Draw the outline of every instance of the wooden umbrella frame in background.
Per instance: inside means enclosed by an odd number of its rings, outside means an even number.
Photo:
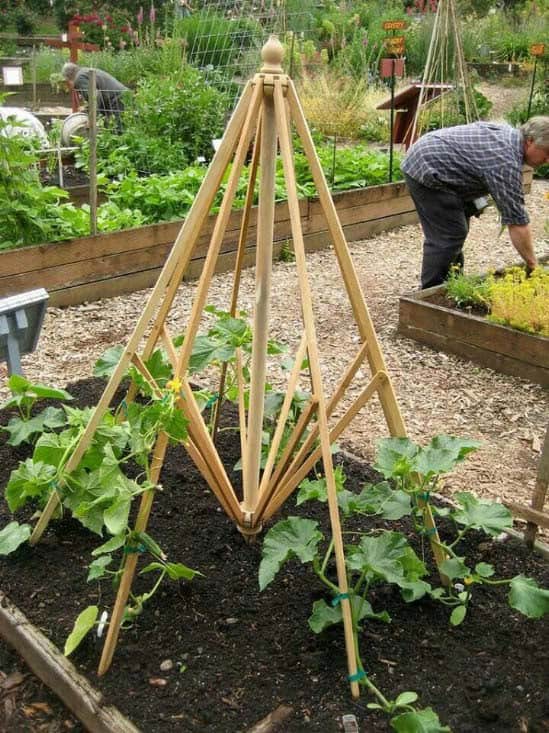
[[[181,442],[223,508],[245,536],[259,533],[263,522],[274,515],[319,459],[323,462],[343,619],[348,672],[353,696],[358,698],[357,663],[331,446],[374,394],[379,397],[391,436],[405,436],[406,430],[341,225],[292,81],[282,70],[283,47],[274,36],[262,48],[263,66],[245,88],[192,207],[137,324],[77,446],[65,467],[68,474],[77,468],[131,363],[136,367],[155,391],[161,391],[144,364],[159,343],[164,347],[182,388],[178,404],[188,422],[188,437]],[[215,447],[215,429],[210,433],[196,403],[189,382],[189,362],[243,166],[253,141],[253,149],[247,196],[243,213],[230,307],[231,315],[237,314],[240,279],[258,168],[260,172],[254,313],[249,406],[245,410],[241,353],[237,352],[236,367],[240,390],[239,416],[243,475],[243,498],[240,502]],[[291,136],[292,123],[300,139],[311,170],[360,337],[359,348],[331,397],[327,397],[322,380],[310,281],[308,276],[296,185]],[[276,164],[279,149],[284,172],[302,309],[303,331],[264,471],[260,467],[271,286]],[[165,322],[222,180],[232,161],[226,187],[181,347],[177,352]],[[111,664],[137,564],[137,553],[125,554],[124,567],[97,674],[104,674]],[[277,461],[281,438],[306,357],[312,393]],[[367,361],[372,379],[331,428],[329,422],[356,374]],[[161,432],[153,449],[151,482],[158,483],[168,444],[168,436]],[[30,543],[38,542],[61,499],[54,491],[34,530]],[[137,533],[146,530],[154,499],[153,488],[142,495],[135,526]],[[431,529],[430,542],[438,565],[444,559],[429,506],[422,503],[425,523]],[[138,389],[132,383],[125,401],[133,400]],[[150,327],[141,354],[137,350]],[[226,377],[222,370],[220,394]]]

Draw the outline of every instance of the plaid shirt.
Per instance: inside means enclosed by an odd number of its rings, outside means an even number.
[[[475,123],[447,128],[425,134],[411,147],[401,166],[405,173],[428,188],[453,190],[467,201],[490,192],[501,215],[502,224],[524,225],[530,222],[525,208],[522,178],[523,164],[523,145],[520,131],[509,126],[484,122]]]

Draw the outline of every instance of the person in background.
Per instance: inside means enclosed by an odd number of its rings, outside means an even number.
[[[401,166],[408,189],[416,207],[424,235],[423,259],[421,273],[421,287],[426,288],[444,283],[453,267],[463,268],[463,245],[468,234],[470,217],[479,214],[487,204],[486,195],[491,195],[501,215],[501,223],[507,226],[511,241],[530,271],[537,265],[528,215],[525,207],[522,178],[524,163],[534,168],[549,162],[549,116],[535,116],[518,128],[503,124],[480,122],[446,128],[425,134],[411,146]]]
[[[96,93],[97,113],[102,116],[107,124],[114,123],[117,130],[121,131],[121,114],[124,109],[122,97],[129,89],[105,71],[96,68]],[[89,92],[90,68],[81,67],[74,63],[68,62],[62,67],[62,74],[71,89],[75,90],[84,100],[88,102]]]

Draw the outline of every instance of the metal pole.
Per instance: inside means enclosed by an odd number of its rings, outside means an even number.
[[[390,116],[390,130],[389,153],[389,183],[391,183],[393,178],[393,138],[394,116],[394,101],[395,79],[395,59],[392,59],[391,70],[391,93]]]
[[[89,78],[88,105],[89,131],[89,193],[90,215],[90,231],[92,235],[97,234],[97,123],[97,104],[96,69],[90,69]]]
[[[535,80],[536,76],[537,62],[537,55],[535,58],[530,92],[527,111],[527,119],[530,119],[531,106],[534,90]]]

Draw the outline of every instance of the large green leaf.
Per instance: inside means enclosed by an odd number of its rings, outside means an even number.
[[[399,733],[451,733],[451,729],[446,726],[442,726],[436,713],[430,707],[422,710],[405,712],[392,718],[390,722],[392,728]]]
[[[92,551],[92,556],[96,557],[103,554],[107,554],[115,551],[124,545],[126,541],[126,534],[127,533],[123,532],[118,535],[111,538],[106,542]]]
[[[299,486],[299,490],[297,496],[296,504],[299,505],[309,500],[316,500],[322,503],[326,503],[328,499],[326,478],[324,476],[314,480],[304,479]],[[334,477],[339,503],[339,495],[344,492],[347,497],[350,494],[358,496],[347,491],[344,488],[346,477],[341,466],[334,467]]]
[[[98,615],[99,610],[97,606],[92,605],[83,610],[78,616],[75,622],[73,629],[65,642],[64,651],[65,656],[69,656],[78,646],[84,638],[94,626]]]
[[[408,494],[400,490],[394,490],[389,483],[384,481],[375,485],[365,485],[360,494],[342,497],[339,502],[342,510],[346,516],[356,513],[377,514],[388,520],[397,520],[411,513],[411,500]],[[343,498],[348,501],[343,502]]]
[[[454,497],[461,506],[460,508],[452,511],[451,515],[456,522],[469,528],[481,530],[490,535],[496,536],[506,529],[512,527],[513,522],[511,513],[506,507],[501,504],[487,500],[479,499],[469,492],[459,492]]]
[[[417,445],[407,438],[387,438],[380,441],[377,451],[376,460],[373,467],[378,471],[386,478],[391,478],[408,475],[412,469],[413,460],[419,449]]]
[[[25,504],[29,498],[36,498],[44,501],[52,491],[52,482],[56,476],[56,471],[54,467],[40,462],[36,462],[29,458],[24,463],[20,463],[19,467],[12,472],[6,488],[6,497],[10,510],[14,512]]]
[[[33,459],[55,467],[58,467],[62,459],[65,455],[68,446],[72,439],[67,430],[60,433],[45,433],[40,436],[35,446],[33,455]]]
[[[341,604],[334,605],[330,605],[323,599],[316,601],[313,605],[313,610],[308,622],[309,626],[314,633],[319,634],[327,628],[336,624],[341,623],[343,618]],[[353,618],[357,624],[362,620],[366,618],[376,619],[388,623],[392,620],[386,611],[375,613],[370,603],[360,597],[355,596],[351,596],[351,602]]]
[[[463,578],[469,576],[471,571],[464,561],[465,557],[456,557],[454,558],[450,558],[443,561],[440,566],[441,573],[447,576],[451,580],[458,578]]]
[[[323,535],[318,529],[318,522],[308,519],[292,517],[279,522],[270,529],[265,536],[262,549],[262,558],[259,569],[259,586],[261,591],[270,584],[283,564],[292,557],[297,557],[304,563],[311,562],[316,555],[319,542],[323,539]]]
[[[118,364],[124,352],[124,347],[121,345],[116,345],[107,349],[96,362],[93,371],[94,376],[99,377],[110,378]]]
[[[128,524],[128,518],[131,505],[131,498],[127,496],[120,496],[104,513],[104,522],[107,529],[114,536],[118,535],[125,530]]]
[[[539,587],[534,579],[520,575],[513,578],[510,583],[510,590],[508,598],[509,605],[529,618],[540,618],[549,612],[549,590],[545,589]]]
[[[13,394],[30,394],[38,398],[45,399],[55,399],[71,401],[74,398],[66,390],[50,387],[41,383],[32,383],[21,375],[14,374],[9,377],[8,385]]]
[[[426,478],[441,474],[447,473],[453,470],[456,464],[463,460],[466,455],[477,448],[482,444],[478,441],[464,439],[441,435],[435,437],[427,447],[420,449],[414,459],[413,464],[413,469]]]
[[[0,531],[0,555],[7,555],[13,552],[30,537],[32,529],[30,525],[26,524],[20,524],[16,521],[12,521]]]
[[[46,429],[53,429],[63,427],[66,422],[66,418],[64,410],[60,408],[55,408],[50,406],[46,408],[40,413],[28,420],[23,420],[18,417],[13,417],[9,422],[7,426],[0,428],[11,434],[6,443],[17,446],[25,442],[30,442],[32,436],[42,432]]]
[[[350,548],[347,558],[347,564],[350,569],[362,573],[368,573],[379,579],[398,584],[403,580],[407,580],[403,563],[403,559],[408,554],[409,546],[405,537],[401,533],[388,531],[376,536],[363,536],[358,546]],[[417,579],[413,576],[412,580]]]

